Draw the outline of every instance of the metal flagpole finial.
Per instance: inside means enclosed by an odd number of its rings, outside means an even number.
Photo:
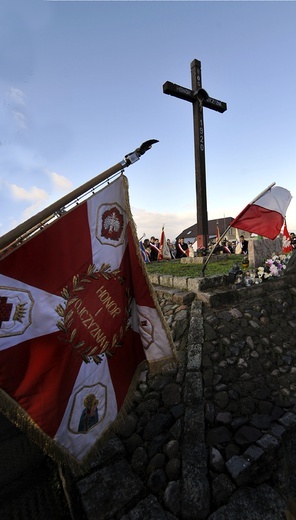
[[[12,244],[19,243],[30,236],[34,232],[39,232],[38,230],[52,219],[65,212],[67,206],[74,204],[79,204],[82,197],[85,197],[88,193],[93,191],[98,185],[108,181],[111,177],[137,161],[145,152],[151,148],[153,144],[158,142],[158,140],[152,139],[141,144],[141,146],[131,153],[126,155],[124,159],[103,172],[66,195],[46,208],[4,235],[0,237],[0,257],[9,246],[11,248]]]
[[[149,150],[152,146],[154,144],[160,141],[153,139],[144,142],[134,151],[130,153],[125,156],[125,159],[127,166],[139,160],[140,157],[145,154],[147,150]]]

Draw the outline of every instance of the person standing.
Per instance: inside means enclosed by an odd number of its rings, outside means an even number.
[[[150,251],[151,249],[150,257],[150,261],[156,261],[158,260],[158,256],[160,252],[160,250],[157,246],[156,244],[156,240],[154,236],[151,236],[150,241]]]
[[[248,242],[249,241],[245,240],[244,235],[241,235],[240,237],[241,253],[242,254],[247,255],[248,253]]]
[[[176,245],[176,258],[178,258],[187,257],[187,253],[188,247],[187,243],[184,240],[184,238],[179,238]]]

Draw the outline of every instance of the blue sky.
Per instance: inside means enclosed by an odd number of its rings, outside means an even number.
[[[164,223],[167,237],[173,239],[185,228],[196,222],[196,202],[192,104],[163,94],[162,87],[166,80],[191,88],[190,64],[194,59],[201,60],[203,87],[210,96],[226,102],[228,110],[222,114],[204,108],[208,218],[213,219],[236,215],[258,194],[273,182],[290,190],[293,198],[286,215],[289,231],[296,231],[296,113],[295,94],[296,2],[286,2],[136,1],[73,1],[7,0],[1,3],[0,64],[0,236],[53,202],[118,162],[147,139],[158,139],[159,143],[125,172],[129,180],[131,206],[139,236],[159,236]]]

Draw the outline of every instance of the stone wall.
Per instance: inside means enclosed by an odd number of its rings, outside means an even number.
[[[246,486],[258,486],[264,482],[287,495],[281,462],[284,437],[296,426],[295,406],[296,400],[296,293],[295,280],[284,277],[278,280],[271,280],[263,284],[258,293],[255,286],[248,291],[242,288],[234,306],[232,293],[230,293],[230,301],[216,307],[204,307],[203,313],[204,325],[204,337],[202,361],[203,389],[205,408],[206,441],[209,457],[209,472],[212,490],[212,500],[216,507],[224,505],[236,489]]]
[[[154,376],[144,369],[126,420],[94,460],[88,473],[83,477],[72,474],[65,467],[62,478],[70,508],[54,518],[66,519],[70,513],[73,520],[169,520],[244,520],[249,517],[255,520],[284,520],[288,494],[296,500],[295,449],[296,416],[295,411],[296,389],[296,276],[292,274],[251,287],[238,288],[227,286],[224,277],[201,279],[174,279],[170,277],[153,277],[157,296],[164,316],[171,329],[179,364]],[[26,520],[28,508],[24,503],[22,490],[18,484],[18,495],[13,504],[22,504],[18,516],[4,516],[8,520]],[[46,508],[50,502],[48,498],[43,501],[39,500],[34,513],[36,518],[46,518]],[[31,468],[38,477],[38,466],[43,467],[40,453],[34,449]],[[20,467],[16,468],[13,459],[9,470],[12,479],[22,482]],[[6,513],[11,495],[3,493],[2,498]],[[29,466],[26,474],[28,490],[30,489]],[[9,483],[6,478],[5,485],[8,493]],[[30,459],[29,451],[24,463]]]
[[[296,396],[295,364],[296,292],[294,275],[248,288],[225,287],[216,280],[196,281],[197,292],[186,292],[177,288],[179,281],[166,278],[167,287],[155,285],[161,308],[172,331],[180,363],[177,370],[152,377],[147,373],[140,384],[126,427],[116,433],[117,454],[99,459],[94,463],[93,472],[75,482],[80,494],[82,510],[88,519],[97,519],[93,506],[95,497],[102,504],[106,490],[105,482],[114,481],[114,489],[109,496],[108,505],[99,515],[100,520],[132,520],[151,518],[158,520],[216,520],[223,518],[230,520],[261,519],[284,520],[288,495],[296,498],[295,477],[294,432],[296,428],[295,402]],[[117,467],[124,468],[129,490],[133,481],[134,494],[116,492],[122,477]]]

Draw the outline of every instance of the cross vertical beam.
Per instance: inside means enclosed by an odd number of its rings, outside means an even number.
[[[197,247],[203,247],[207,248],[208,240],[209,236],[208,231],[207,193],[206,188],[205,146],[205,141],[204,124],[202,103],[198,100],[192,103],[193,109],[194,146],[195,152],[195,171],[196,193],[197,227]],[[192,90],[195,92],[199,92],[202,87],[201,68],[201,62],[197,60],[193,60],[191,64],[191,74]]]
[[[163,86],[163,93],[191,102],[193,106],[194,147],[195,149],[195,169],[196,191],[197,215],[197,246],[207,248],[208,240],[208,224],[207,203],[206,180],[205,153],[205,137],[203,115],[203,106],[222,113],[227,110],[227,105],[223,102],[210,97],[206,91],[202,88],[201,69],[201,61],[194,59],[191,64],[191,77],[192,89],[188,89],[170,82],[166,82]]]

